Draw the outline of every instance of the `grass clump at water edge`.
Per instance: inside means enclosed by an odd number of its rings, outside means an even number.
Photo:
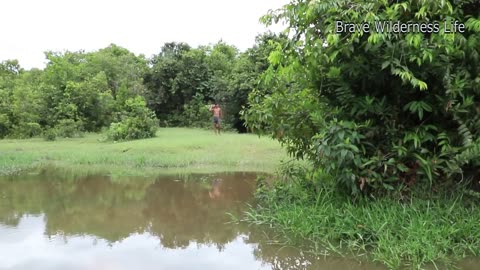
[[[272,188],[266,188],[261,181],[257,194],[258,204],[245,215],[246,221],[257,224],[269,224],[284,232],[288,240],[306,239],[315,244],[310,247],[311,252],[325,255],[325,249],[330,253],[353,256],[382,263],[390,269],[454,269],[456,262],[465,257],[480,255],[480,235],[478,199],[466,197],[459,193],[452,196],[437,197],[429,199],[421,198],[413,198],[407,201],[401,202],[390,197],[385,197],[378,199],[362,199],[356,202],[347,199],[330,187],[313,188],[307,180],[276,182]]]

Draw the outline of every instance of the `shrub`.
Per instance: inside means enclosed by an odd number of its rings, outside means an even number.
[[[79,120],[80,121],[75,121],[72,119],[61,119],[55,127],[56,133],[57,136],[66,138],[70,138],[79,137],[83,136],[83,122]]]
[[[245,117],[250,128],[279,139],[295,157],[311,159],[315,165],[334,177],[340,187],[356,196],[368,189],[383,192],[395,189],[409,189],[413,186],[433,190],[439,186],[456,184],[464,179],[474,179],[480,168],[480,109],[479,105],[480,95],[480,21],[476,15],[480,5],[469,0],[448,2],[445,6],[443,1],[371,1],[359,4],[354,1],[301,1],[292,2],[281,9],[266,16],[264,21],[284,20],[288,22],[292,40],[286,44],[276,44],[277,50],[271,53],[269,60],[271,64],[261,81],[267,86],[254,91],[249,95],[250,107]],[[466,31],[452,34],[440,33],[416,33],[398,34],[388,31],[380,33],[356,31],[352,33],[336,32],[335,21],[348,21],[359,24],[367,22],[372,24],[377,21],[415,21],[419,18],[430,21],[446,18],[466,23]]]
[[[9,120],[8,115],[4,114],[0,114],[0,138],[3,138],[9,133],[11,124]]]
[[[147,118],[143,119],[139,117],[128,117],[123,120],[124,121],[112,123],[107,133],[107,139],[115,141],[126,140],[149,138],[154,137],[157,129],[157,121],[152,118]]]
[[[112,123],[107,132],[107,140],[119,141],[120,140],[128,140],[148,138],[154,137],[158,126],[158,121],[152,111],[146,107],[146,104],[142,97],[138,96],[137,97],[126,99],[124,106],[124,113],[119,117],[119,121]]]
[[[20,123],[20,125],[16,126],[14,126],[9,137],[18,138],[29,138],[41,135],[42,134],[42,130],[41,126],[37,123],[33,123],[30,122],[26,123]]]
[[[55,141],[57,136],[57,133],[55,129],[51,128],[46,130],[45,130],[43,134],[44,140],[49,141]]]
[[[211,126],[211,114],[209,110],[209,107],[204,100],[204,96],[197,93],[192,99],[189,103],[183,105],[183,109],[179,112],[174,112],[169,115],[167,120],[170,125],[177,126],[193,127],[202,128],[206,128]]]
[[[206,128],[211,126],[211,114],[209,110],[209,106],[203,103],[192,103],[184,105],[184,111],[182,115],[183,124],[186,126],[191,127]]]

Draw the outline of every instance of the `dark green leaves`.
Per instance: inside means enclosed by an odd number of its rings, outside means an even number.
[[[411,112],[411,113],[418,114],[419,119],[422,120],[424,115],[424,112],[432,112],[433,110],[431,106],[427,103],[423,101],[412,101],[404,106],[403,110],[407,111],[407,110]]]
[[[477,171],[480,165],[472,160],[480,137],[479,99],[479,62],[480,26],[475,9],[463,2],[439,1],[312,1],[300,0],[289,3],[285,8],[269,15],[274,18],[286,21],[294,37],[289,50],[277,51],[271,57],[274,63],[268,70],[267,91],[252,92],[250,100],[252,104],[249,125],[261,131],[270,131],[284,122],[297,129],[283,133],[281,140],[297,156],[307,157],[320,169],[324,169],[348,192],[357,192],[359,181],[378,190],[391,190],[416,184],[430,186],[457,177],[461,180],[462,164],[473,163]],[[361,24],[367,22],[371,24],[377,21],[412,22],[420,21],[440,23],[438,33],[382,31],[335,32],[335,21]],[[446,33],[443,21],[465,23],[468,32]],[[309,93],[304,97],[306,102],[300,102],[301,93]],[[268,115],[268,121],[259,117],[254,114]],[[271,106],[272,100],[279,106]]]

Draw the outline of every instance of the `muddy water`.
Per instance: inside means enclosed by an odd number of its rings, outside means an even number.
[[[0,269],[105,269],[226,269],[230,270],[243,269],[384,269],[375,265],[364,265],[352,260],[307,256],[297,248],[287,247],[272,243],[276,233],[270,230],[231,222],[228,212],[238,216],[252,200],[256,175],[247,173],[204,175],[181,177],[166,176],[154,179],[132,178],[112,181],[108,176],[88,176],[79,177],[47,171],[37,174],[0,178]]]

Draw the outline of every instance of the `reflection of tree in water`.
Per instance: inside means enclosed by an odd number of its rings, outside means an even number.
[[[244,209],[245,203],[251,199],[254,188],[255,174],[233,174],[210,176],[205,182],[205,176],[190,176],[191,180],[185,181],[175,181],[175,177],[162,177],[158,179],[131,178],[114,181],[104,176],[73,176],[69,174],[58,176],[50,171],[39,175],[0,178],[0,224],[16,226],[24,214],[45,214],[46,229],[45,234],[49,236],[60,234],[65,236],[78,235],[92,235],[106,240],[111,243],[122,240],[134,233],[148,232],[156,236],[164,247],[173,249],[186,247],[192,244],[215,246],[221,251],[230,242],[243,234],[247,243],[255,244],[254,256],[258,259],[278,270],[299,269],[363,269],[356,264],[341,262],[330,262],[302,253],[297,249],[268,244],[270,240],[278,238],[271,230],[266,230],[267,234],[257,228],[242,224],[224,224],[230,221],[227,212],[239,216]],[[213,186],[212,184],[216,178],[222,179]]]
[[[144,232],[146,224],[141,214],[141,210],[144,206],[144,200],[137,197],[144,197],[145,190],[151,183],[138,179],[135,181],[116,183],[112,183],[107,177],[90,177],[84,178],[75,184],[75,189],[68,194],[59,193],[59,202],[55,203],[55,201],[48,211],[44,211],[47,217],[47,235],[55,234],[58,232],[62,232],[67,235],[74,234],[91,234],[112,241],[118,241],[136,232]]]
[[[231,220],[225,213],[229,212],[235,214],[239,214],[245,203],[251,197],[253,190],[253,184],[247,184],[241,179],[236,179],[235,175],[224,175],[220,191],[223,196],[214,200],[209,195],[209,190],[194,182],[158,181],[150,187],[146,195],[147,207],[144,212],[147,218],[152,221],[151,232],[160,238],[163,246],[170,248],[181,247],[187,247],[192,241],[201,244],[216,244],[221,249],[226,244],[235,239],[239,233],[238,228],[232,224],[224,224]]]
[[[116,241],[126,237],[132,233],[144,231],[140,212],[143,207],[143,199],[145,190],[152,182],[140,179],[133,181],[123,181],[119,183],[112,183],[107,177],[91,176],[73,179],[40,174],[36,176],[22,176],[10,181],[0,180],[0,189],[7,195],[0,201],[7,213],[32,214],[45,214],[47,228],[45,234],[52,235],[60,233],[66,235],[79,235],[88,234],[97,236],[110,241]],[[5,215],[0,211],[0,221],[5,222]],[[132,194],[136,194],[137,199]],[[142,200],[137,200],[140,196]]]
[[[252,174],[241,175],[235,174],[219,176],[223,179],[221,189],[222,197],[212,200],[209,196],[209,189],[194,180],[190,181],[173,181],[174,177],[163,177],[153,181],[132,178],[113,182],[106,176],[60,177],[49,172],[39,175],[8,178],[0,178],[0,188],[2,196],[0,200],[0,223],[16,225],[23,214],[46,214],[46,235],[62,234],[66,236],[71,235],[94,235],[112,242],[120,241],[133,233],[142,233],[147,231],[159,237],[162,245],[168,248],[185,247],[192,243],[215,245],[220,248],[237,237],[240,232],[234,224],[224,224],[230,220],[226,212],[239,214],[246,200],[251,198],[254,186],[252,180],[256,177]]]

